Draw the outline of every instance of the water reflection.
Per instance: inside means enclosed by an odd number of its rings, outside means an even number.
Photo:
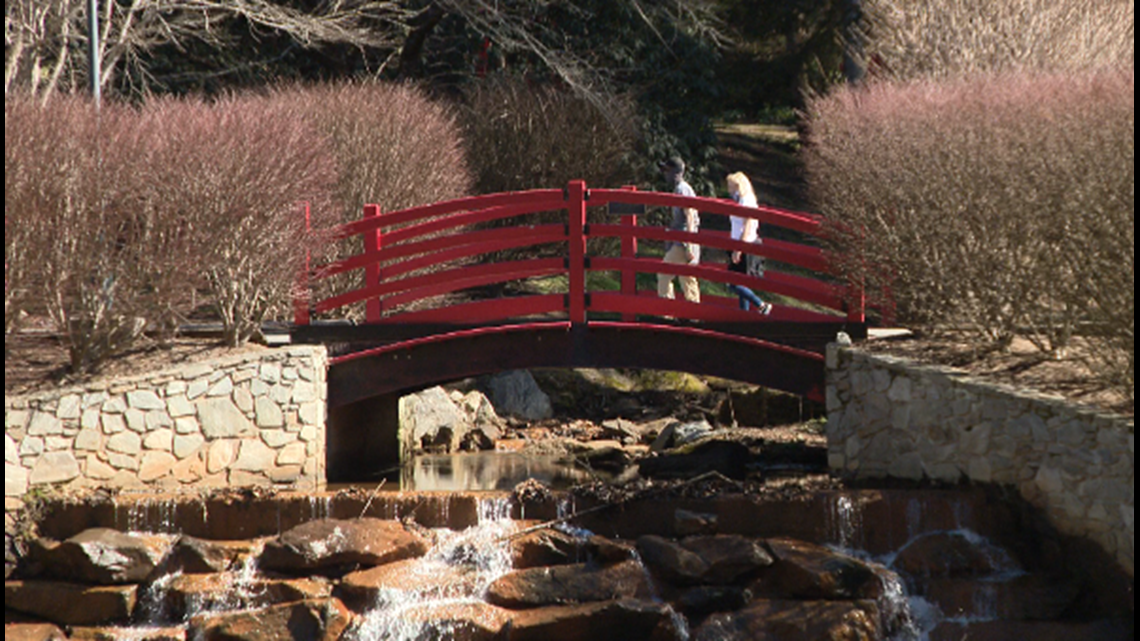
[[[400,476],[400,490],[434,491],[511,490],[520,482],[530,478],[540,481],[555,489],[565,489],[575,484],[588,481],[598,476],[569,464],[559,457],[496,452],[419,455],[402,470]]]

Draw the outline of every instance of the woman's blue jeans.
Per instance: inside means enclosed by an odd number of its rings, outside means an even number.
[[[729,289],[734,293],[738,295],[739,299],[740,308],[745,311],[750,310],[752,304],[762,308],[765,302],[749,288],[733,284],[729,284]]]

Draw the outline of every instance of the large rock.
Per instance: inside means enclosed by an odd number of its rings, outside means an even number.
[[[729,478],[742,479],[747,475],[747,466],[751,459],[751,454],[747,446],[734,442],[713,440],[696,445],[690,451],[681,451],[642,459],[638,465],[639,473],[646,478],[679,479],[687,479],[710,472],[717,472]]]
[[[246,579],[232,573],[219,574],[186,574],[174,576],[160,593],[163,599],[161,605],[163,615],[170,620],[180,620],[208,611],[236,610],[266,607],[270,605],[297,601],[326,598],[332,595],[332,587],[329,583],[308,578],[288,579],[266,579],[262,578]]]
[[[401,404],[400,429],[405,451],[457,451],[462,438],[471,427],[471,423],[441,387],[434,387],[403,398]]]
[[[658,435],[651,444],[650,451],[655,452],[662,452],[671,448],[683,446],[697,441],[712,434],[713,428],[706,420],[684,423],[677,421],[668,424]]]
[[[748,537],[733,535],[716,535],[714,536],[695,536],[684,539],[681,543],[682,547],[697,554],[707,565],[707,570],[700,578],[701,582],[707,584],[730,584],[774,563],[773,558],[761,541]]]
[[[560,565],[586,561],[583,542],[580,538],[552,528],[548,528],[525,534],[510,541],[512,565],[515,569],[525,569],[535,567]]]
[[[777,598],[810,599],[874,599],[880,597],[885,591],[884,579],[874,568],[860,560],[832,551],[822,546],[789,539],[771,539],[766,542],[777,562],[749,586],[754,595]]]
[[[908,574],[913,577],[951,577],[986,576],[997,572],[1020,569],[1006,552],[977,535],[962,531],[930,533],[916,538],[898,553],[892,565],[893,569]]]
[[[240,559],[252,553],[254,548],[253,542],[244,540],[228,541],[206,540],[183,534],[174,543],[164,564],[164,569],[186,573],[214,573],[223,572],[235,566]]]
[[[385,593],[390,594],[395,592],[437,596],[467,594],[474,591],[478,577],[473,566],[440,563],[430,567],[430,571],[425,571],[420,559],[407,559],[347,574],[341,580],[336,594],[351,608],[362,611],[375,606],[379,596]]]
[[[292,572],[315,570],[334,570],[354,564],[374,566],[423,555],[429,547],[421,536],[408,530],[399,522],[365,517],[351,520],[326,519],[308,522],[281,534],[278,538],[267,543],[258,563],[262,569]]]
[[[485,603],[430,603],[401,610],[398,614],[392,615],[381,610],[374,610],[364,617],[346,636],[352,639],[422,639],[426,640],[445,639],[449,641],[500,641],[505,638],[515,638],[502,636],[502,629],[511,617],[510,611]]]
[[[488,396],[497,413],[502,416],[510,416],[526,421],[536,421],[548,419],[553,416],[553,409],[549,396],[539,388],[531,373],[522,369],[494,375],[488,379],[485,385]]]
[[[186,630],[180,626],[162,627],[144,627],[99,626],[101,627],[71,627],[70,641],[186,641]]]
[[[751,592],[745,588],[734,586],[699,586],[687,590],[680,596],[679,603],[680,609],[688,616],[699,619],[715,612],[724,612],[737,610],[748,604],[751,599]]]
[[[745,609],[729,613],[714,614],[694,631],[693,641],[876,641],[883,638],[878,624],[879,614],[873,601],[759,601]]]
[[[140,582],[146,579],[162,561],[170,547],[170,538],[163,536],[130,534],[107,528],[90,528],[56,545],[44,543],[42,557],[44,574],[55,578],[102,585]]]
[[[509,641],[629,641],[635,640],[663,641],[682,638],[673,626],[667,607],[663,604],[626,599],[622,600],[565,606],[555,606],[522,611],[510,619]]]
[[[488,589],[487,600],[495,605],[515,609],[520,609],[562,604],[604,601],[628,598],[649,598],[652,592],[645,573],[636,561],[631,560],[616,564],[598,567],[591,564],[577,564],[549,567],[539,567],[516,571],[499,578]]]
[[[60,628],[54,625],[45,623],[5,623],[4,628],[4,641],[67,641],[68,637]]]
[[[676,586],[707,585],[726,585],[745,579],[762,569],[773,565],[774,559],[761,541],[752,538],[734,535],[691,536],[678,543],[653,535],[640,537],[637,543],[641,558],[654,575]]]
[[[201,614],[190,619],[187,638],[209,641],[336,641],[351,622],[351,614],[337,598],[325,598],[276,605],[261,609],[232,612]]]
[[[642,560],[654,575],[677,586],[698,585],[709,569],[708,564],[697,554],[668,539],[653,535],[644,535],[637,540],[637,547]]]
[[[134,609],[137,601],[137,585],[109,586],[92,586],[52,581],[6,581],[5,586],[5,608],[32,615],[59,625],[95,625],[128,621]]]

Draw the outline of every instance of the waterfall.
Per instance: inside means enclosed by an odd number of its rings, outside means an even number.
[[[456,632],[449,621],[419,620],[410,614],[421,610],[482,604],[484,595],[494,581],[511,571],[512,567],[510,546],[507,538],[517,527],[510,518],[511,501],[507,498],[480,499],[477,524],[465,530],[456,532],[443,528],[434,530],[435,542],[427,554],[411,564],[409,584],[414,584],[417,577],[428,577],[455,572],[461,573],[465,580],[421,590],[388,588],[381,589],[373,608],[366,612],[360,625],[350,632],[348,638],[354,641],[417,641],[423,639],[449,638]]]

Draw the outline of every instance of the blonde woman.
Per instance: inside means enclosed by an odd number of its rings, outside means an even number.
[[[758,202],[750,180],[742,171],[727,175],[726,182],[730,195],[735,202],[746,207],[758,208]],[[758,232],[759,220],[752,218],[730,216],[731,228],[731,239],[751,243],[760,243]],[[772,312],[772,305],[762,300],[749,288],[730,283],[729,289],[738,295],[741,309],[748,311],[754,304],[760,314],[767,315]],[[755,256],[745,257],[741,251],[733,251],[730,257],[729,270],[740,273],[750,273],[762,276],[763,270],[761,259]]]

